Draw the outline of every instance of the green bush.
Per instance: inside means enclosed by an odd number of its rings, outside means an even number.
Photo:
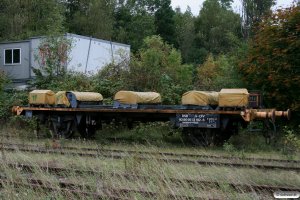
[[[228,144],[231,144],[235,148],[237,152],[243,151],[250,152],[269,151],[278,150],[279,148],[279,144],[274,142],[271,144],[267,144],[265,138],[263,137],[263,133],[259,132],[248,132],[245,130],[246,131],[241,131],[238,135],[234,135],[228,140]],[[227,146],[223,146],[224,148]]]
[[[96,139],[100,142],[107,142],[107,140],[116,139],[117,141],[133,143],[145,143],[158,146],[165,146],[168,144],[173,143],[182,144],[181,133],[179,131],[172,129],[169,123],[163,122],[139,123],[138,122],[133,124],[133,129],[128,129],[125,124],[121,123],[104,125],[102,130],[96,135]]]
[[[3,91],[4,87],[8,82],[9,84],[9,79],[8,78],[5,74],[4,72],[0,71],[0,95]]]
[[[36,66],[32,69],[36,76],[36,79],[32,83],[33,87],[40,89],[49,89],[55,91],[69,91],[73,90],[78,91],[92,91],[91,82],[88,76],[83,73],[67,70],[66,71],[66,66],[69,60],[68,60],[72,45],[72,41],[69,39],[67,39],[63,36],[51,36],[44,39],[39,46],[39,54],[35,55],[35,59],[39,66]]]
[[[24,91],[12,91],[8,92],[2,92],[2,94],[0,96],[0,120],[4,121],[8,121],[12,115],[12,110],[11,110],[13,106],[28,105],[28,92]]]
[[[144,41],[144,47],[140,49],[138,53],[132,58],[128,69],[124,76],[124,81],[129,90],[144,91],[155,91],[161,93],[164,104],[173,104],[178,103],[183,92],[193,86],[193,67],[190,65],[183,65],[180,52],[163,41],[161,37],[157,36],[146,37]]]
[[[238,72],[236,61],[236,57],[229,55],[219,55],[216,59],[213,55],[209,55],[204,63],[197,68],[197,80],[195,86],[197,89],[206,90],[213,90],[218,91],[223,88],[238,88],[245,87],[241,80],[241,76]]]
[[[124,75],[127,71],[121,67],[123,66],[112,64],[110,64],[106,66],[95,75],[95,76],[91,77],[91,82],[93,90],[94,91],[101,93],[105,98],[112,98],[116,92],[123,89],[128,90],[126,87],[127,85],[125,81],[124,80]]]
[[[55,91],[92,91],[92,84],[90,78],[86,75],[82,73],[78,72],[71,71],[67,71],[62,75],[53,77],[45,76],[38,77],[34,80],[31,82],[32,86],[38,89],[49,89]]]
[[[224,152],[225,151],[231,153],[235,152],[236,150],[236,149],[233,144],[229,143],[230,142],[225,142],[223,145]]]
[[[182,94],[186,92],[187,91],[192,89],[192,86],[188,86],[182,85],[177,83],[173,80],[166,74],[162,76],[160,82],[161,86],[162,86],[159,92],[160,92],[162,96],[162,100],[163,104],[181,104],[181,100]]]
[[[37,122],[36,118],[29,118],[22,116],[12,116],[8,124],[10,126],[14,126],[19,128],[17,129],[27,130],[31,132],[35,130],[37,130]]]
[[[297,135],[296,136],[295,130],[291,129],[287,127],[284,127],[283,131],[285,134],[282,139],[283,143],[283,145],[282,150],[284,154],[294,154],[299,151],[300,151],[300,140]],[[299,127],[300,129],[300,126]]]

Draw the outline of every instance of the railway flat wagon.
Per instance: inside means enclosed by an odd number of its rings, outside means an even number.
[[[56,96],[63,99],[54,100],[55,104],[51,106],[47,104],[44,106],[13,106],[13,112],[17,115],[23,115],[29,117],[35,116],[40,123],[46,123],[56,136],[70,138],[76,130],[84,137],[89,137],[95,134],[96,130],[101,129],[103,123],[124,122],[129,128],[133,126],[134,122],[143,122],[164,121],[169,122],[175,128],[181,128],[184,136],[195,144],[201,144],[208,145],[212,143],[221,143],[239,130],[239,126],[246,127],[252,120],[261,120],[266,122],[267,128],[271,129],[269,123],[274,124],[276,117],[290,118],[290,111],[277,111],[274,109],[265,109],[251,108],[248,101],[250,98],[252,104],[258,105],[260,103],[252,101],[262,99],[257,97],[257,93],[254,94],[256,98],[253,98],[246,89],[227,89],[220,92],[190,91],[182,95],[182,105],[162,105],[160,94],[153,92],[147,92],[121,91],[115,94],[113,105],[106,105],[102,104],[103,96],[98,93],[58,92]],[[270,135],[265,136],[270,138]]]

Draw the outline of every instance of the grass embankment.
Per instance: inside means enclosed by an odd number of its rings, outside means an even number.
[[[0,191],[0,198],[7,199],[49,199],[53,198],[60,199],[92,199],[96,197],[86,193],[74,194],[61,190],[60,180],[64,180],[83,185],[87,187],[76,186],[72,189],[85,192],[90,191],[105,196],[110,192],[122,198],[139,199],[153,199],[153,197],[139,191],[156,193],[156,199],[167,199],[169,194],[174,194],[173,199],[182,199],[186,197],[195,197],[229,199],[254,199],[263,198],[268,199],[272,197],[271,193],[260,194],[254,190],[250,191],[242,188],[238,190],[231,187],[229,183],[252,185],[267,185],[293,187],[300,188],[300,174],[294,171],[270,170],[251,168],[241,168],[214,166],[203,166],[191,164],[184,164],[161,162],[158,155],[150,155],[150,159],[142,160],[136,155],[129,153],[126,157],[119,159],[99,157],[88,157],[52,154],[9,152],[1,150],[1,176],[5,176],[9,181],[3,182]],[[244,134],[234,137],[222,147],[195,147],[185,144],[181,138],[179,132],[173,132],[174,136],[169,136],[170,128],[165,125],[151,125],[137,127],[132,130],[122,129],[117,130],[107,129],[98,132],[95,140],[83,140],[79,139],[58,141],[60,147],[115,149],[131,151],[160,152],[223,156],[233,156],[243,158],[300,159],[299,152],[293,152],[292,156],[286,154],[273,146],[266,146],[262,137],[257,134]],[[16,128],[2,127],[0,134],[4,134],[2,142],[39,145],[49,149],[53,148],[53,139],[37,139],[35,135],[17,127]],[[40,179],[43,183],[57,189],[56,191],[30,188],[23,185],[17,186],[11,183],[17,180],[28,184],[28,177]],[[58,174],[43,170],[40,166],[53,166],[66,168],[70,171]],[[21,167],[12,167],[7,163],[21,163],[33,165],[35,170],[31,172],[24,172]],[[147,179],[136,178],[130,179],[120,176],[112,176],[112,174],[129,174],[147,177]],[[218,185],[201,183],[192,185],[185,180],[187,180],[193,180],[212,181]],[[77,173],[68,169],[76,169],[96,172],[92,174]],[[111,142],[108,138],[125,138],[117,143]],[[173,178],[180,179],[179,183],[173,181]],[[236,141],[240,138],[240,142],[237,146]],[[74,152],[81,152],[80,148]],[[132,189],[129,191],[119,189]],[[17,137],[10,137],[8,135]]]
[[[79,184],[89,185],[93,185],[92,192],[100,191],[104,188],[129,188],[132,190],[144,190],[154,192],[161,194],[175,194],[196,197],[212,194],[205,197],[228,198],[247,198],[252,199],[256,195],[261,195],[254,192],[242,191],[238,192],[232,189],[227,183],[244,184],[251,185],[256,184],[300,187],[300,174],[292,171],[269,171],[257,169],[239,169],[227,167],[210,166],[206,167],[194,165],[178,164],[172,164],[160,162],[154,158],[147,160],[140,160],[134,156],[119,160],[99,158],[86,158],[78,156],[54,155],[48,154],[14,152],[10,153],[2,151],[1,157],[3,165],[1,167],[2,174],[12,180],[20,180],[26,183],[26,179],[28,176],[40,179],[55,188],[60,188],[58,183],[62,177],[69,181]],[[52,194],[42,190],[28,193],[28,188],[24,187],[14,188],[10,187],[10,184],[4,184],[3,193],[4,197],[11,197],[10,194],[27,194],[47,196]],[[82,174],[75,173],[71,170],[59,176],[40,169],[39,166],[53,166],[71,169],[79,169],[83,171],[91,171],[96,172],[93,174]],[[20,170],[22,166],[14,170],[5,163],[17,163],[31,164],[36,167],[33,174],[24,173]],[[204,184],[191,185],[183,179],[210,181],[215,181],[221,184],[222,188]],[[138,179],[129,180],[126,178],[114,177],[110,174],[124,173],[148,177],[148,180]],[[172,178],[180,179],[184,180],[180,184],[171,182]],[[141,194],[133,194],[137,197]],[[64,196],[63,192],[59,195]]]

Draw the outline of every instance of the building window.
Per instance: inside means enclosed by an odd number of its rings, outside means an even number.
[[[4,64],[6,65],[21,64],[21,49],[19,48],[16,48],[12,49],[5,49],[4,52]]]

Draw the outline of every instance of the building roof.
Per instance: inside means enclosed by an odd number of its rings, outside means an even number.
[[[112,44],[120,46],[129,47],[130,49],[130,45],[116,42],[111,41],[107,40],[100,39],[86,36],[79,35],[71,33],[65,33],[64,36],[75,37],[77,38],[90,39],[94,41],[98,41],[99,42]],[[27,40],[8,41],[6,41],[0,42],[0,44],[6,44],[15,43],[19,43],[30,42],[30,40],[35,39],[46,38],[46,36],[33,36],[35,37],[31,37]]]
[[[16,41],[4,41],[0,42],[0,44],[5,44],[18,43],[23,43],[30,42],[30,40],[18,40]]]
[[[64,34],[67,36],[80,38],[87,39],[91,39],[95,41],[106,43],[113,44],[126,47],[130,47],[130,45],[121,43],[115,42],[110,41],[96,38],[85,36],[75,34],[69,33]]]

